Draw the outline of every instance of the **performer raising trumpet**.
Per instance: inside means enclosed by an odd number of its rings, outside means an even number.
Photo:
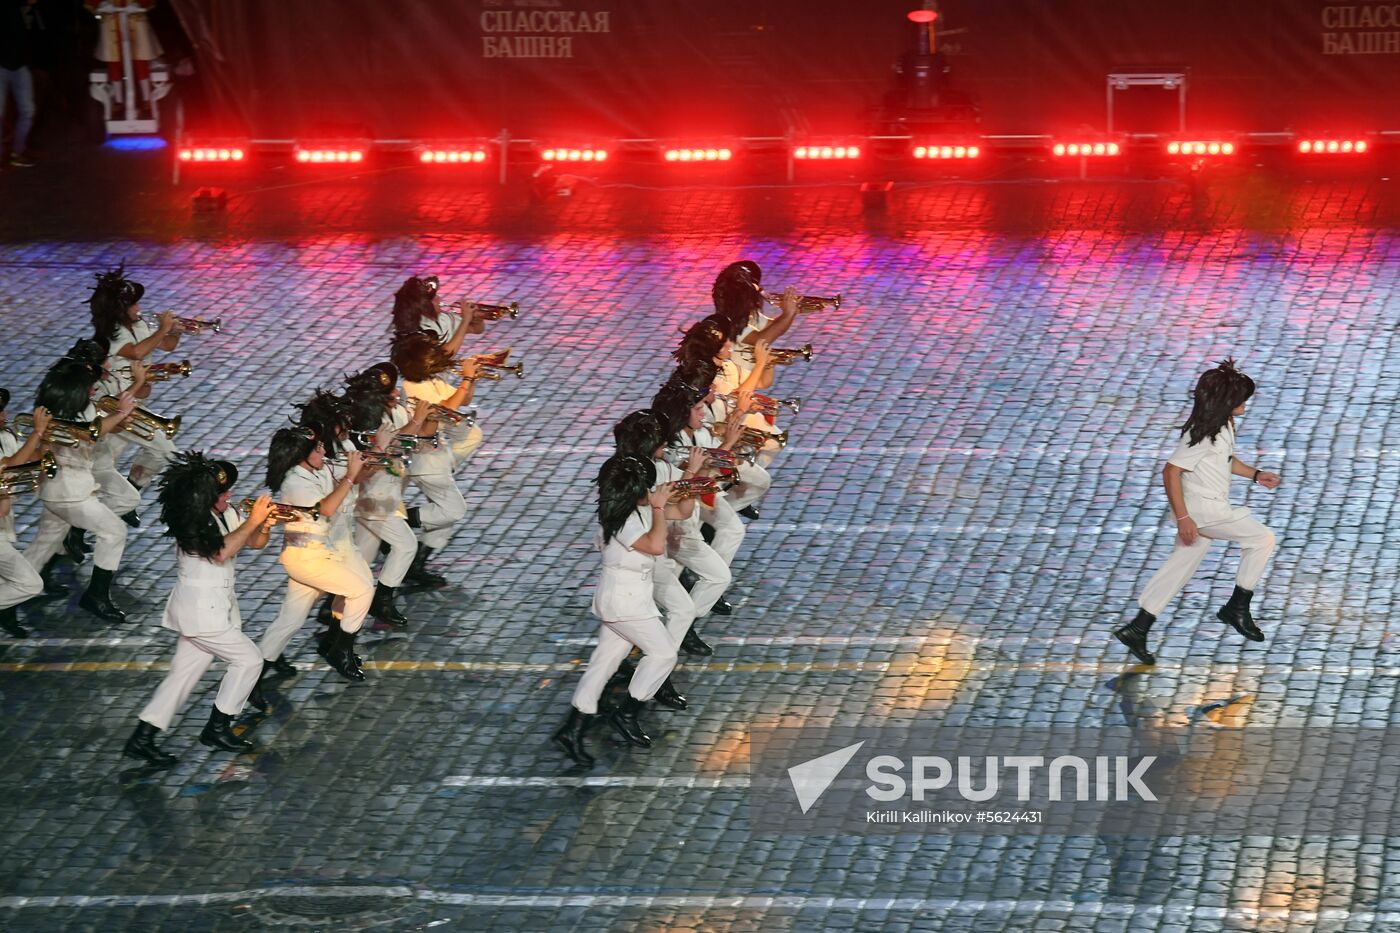
[[[41,594],[44,588],[43,579],[15,547],[16,539],[12,509],[12,495],[0,493],[0,629],[15,638],[24,638],[30,633],[18,622],[17,609],[18,605]],[[8,389],[0,388],[0,473],[37,460],[46,447],[42,438],[50,425],[50,416],[44,407],[37,407],[32,416],[34,431],[22,442],[17,433],[7,425],[7,410],[11,396]]]

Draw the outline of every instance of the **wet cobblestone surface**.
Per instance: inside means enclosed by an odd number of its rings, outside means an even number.
[[[408,632],[362,638],[370,680],[351,686],[317,662],[303,632],[289,650],[304,671],[273,688],[273,712],[245,720],[262,751],[232,759],[195,741],[218,681],[209,673],[162,744],[181,761],[164,773],[131,768],[119,751],[173,647],[158,618],[173,577],[173,555],[148,501],[116,581],[134,622],[110,629],[60,599],[22,608],[30,640],[0,639],[0,921],[9,930],[499,929],[504,930],[1400,930],[1400,840],[1381,836],[1177,838],[1118,848],[1092,837],[930,834],[808,837],[750,832],[743,786],[678,780],[745,777],[750,727],[807,723],[884,725],[944,718],[998,725],[1100,725],[1149,716],[1175,724],[1397,726],[1400,661],[1390,623],[1400,565],[1392,519],[1400,494],[1400,246],[1389,187],[1379,182],[1203,183],[905,186],[874,216],[848,187],[747,190],[582,188],[570,200],[531,206],[516,189],[457,188],[417,177],[397,187],[336,182],[239,192],[222,220],[190,219],[187,190],[147,185],[147,203],[89,192],[91,225],[52,177],[0,179],[25,204],[48,184],[54,216],[0,225],[1,374],[24,412],[45,366],[88,328],[84,300],[92,272],[122,260],[147,289],[146,309],[223,316],[227,333],[183,342],[196,375],[160,388],[150,407],[185,418],[178,442],[236,460],[253,495],[270,433],[309,390],[385,356],[390,295],[407,274],[437,272],[449,297],[520,300],[521,320],[493,325],[481,348],[511,345],[529,376],[478,392],[487,443],[461,476],[471,512],[442,556],[451,588],[407,597]],[[842,313],[802,318],[790,336],[820,355],[783,371],[778,391],[807,400],[736,565],[735,615],[702,624],[717,653],[677,672],[692,709],[646,714],[657,747],[644,753],[594,732],[600,786],[584,786],[549,742],[591,643],[591,480],[615,419],[651,399],[678,328],[704,314],[709,281],[723,264],[746,255],[762,263],[767,281],[846,295]],[[1156,670],[1130,672],[1107,636],[1172,543],[1158,476],[1197,373],[1231,354],[1261,385],[1239,430],[1241,456],[1284,475],[1284,487],[1242,499],[1281,539],[1255,604],[1267,643],[1245,645],[1208,618],[1231,589],[1235,555],[1218,546],[1154,632]],[[244,629],[256,635],[275,615],[286,579],[272,551],[239,561]],[[38,515],[32,498],[16,507],[22,541]],[[81,585],[89,570],[65,565],[61,578]]]

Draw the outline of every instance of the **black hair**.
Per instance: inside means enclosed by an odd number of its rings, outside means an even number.
[[[599,491],[598,516],[605,544],[609,542],[625,524],[628,519],[638,508],[638,502],[656,483],[656,465],[647,457],[617,455],[608,459],[601,467],[597,480]]]
[[[708,394],[718,374],[718,365],[711,359],[697,358],[678,366],[668,378],[668,382],[678,383],[689,388],[698,393]]]
[[[309,400],[299,406],[299,424],[312,430],[324,448],[327,459],[335,459],[341,454],[340,433],[348,431],[347,414],[343,401],[332,393],[318,389]]]
[[[100,371],[108,355],[108,347],[105,341],[84,338],[75,342],[65,355],[65,358],[76,360],[91,365]]]
[[[422,318],[427,317],[437,317],[437,310],[432,300],[437,290],[431,286],[427,278],[415,276],[408,278],[395,294],[392,316],[392,328],[396,336],[423,332]]]
[[[208,560],[213,560],[224,546],[223,536],[211,510],[223,491],[216,463],[207,459],[201,451],[176,452],[160,477],[158,498],[161,519],[167,526],[166,536],[174,538],[180,550]]]
[[[266,484],[273,493],[277,493],[280,489],[287,473],[290,469],[308,458],[314,450],[317,443],[317,438],[311,429],[300,426],[281,428],[274,433],[269,452]]]
[[[454,364],[453,357],[444,350],[433,335],[420,332],[398,334],[392,342],[390,358],[405,380],[413,382],[425,381],[451,369]]]
[[[1213,442],[1224,427],[1233,422],[1233,410],[1253,396],[1256,388],[1254,381],[1235,367],[1235,361],[1230,358],[1202,374],[1193,393],[1194,403],[1189,418],[1180,430],[1183,435],[1189,434],[1192,446],[1207,438]]]
[[[761,284],[761,269],[752,260],[744,260],[729,265],[718,275],[712,288],[712,294],[717,316],[726,322],[727,331],[734,340],[747,325],[753,313],[761,309],[765,300],[757,287]]]
[[[35,405],[46,407],[52,416],[64,420],[79,420],[91,401],[90,390],[100,376],[101,370],[92,364],[75,359],[63,358],[52,365],[44,377],[37,391]]]
[[[141,284],[125,279],[124,266],[120,265],[115,269],[95,276],[97,281],[88,300],[95,337],[110,343],[117,334],[120,327],[128,323],[127,314],[131,307],[140,301],[145,289]]]
[[[622,456],[633,456],[651,460],[657,448],[664,446],[667,440],[664,427],[656,414],[649,410],[639,410],[628,415],[614,427],[614,436],[618,454]]]
[[[685,331],[681,342],[671,355],[682,367],[694,365],[699,359],[712,362],[727,341],[732,339],[723,320],[716,316],[709,316],[698,322]]]
[[[687,427],[691,410],[707,393],[708,389],[699,392],[688,385],[678,382],[668,382],[659,390],[652,403],[651,408],[661,424],[667,445],[673,445],[678,441],[681,431]]]

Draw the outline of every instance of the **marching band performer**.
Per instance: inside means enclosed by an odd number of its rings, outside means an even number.
[[[120,396],[114,413],[99,419],[92,400],[102,370],[83,360],[62,358],[49,369],[38,390],[35,408],[45,407],[52,417],[68,423],[65,427],[66,443],[54,443],[53,452],[58,468],[56,476],[44,480],[38,494],[45,504],[36,536],[24,553],[32,568],[40,571],[59,549],[70,526],[95,533],[94,568],[89,584],[78,605],[108,622],[125,623],[127,615],[111,600],[110,587],[124,550],[128,526],[100,500],[92,466],[97,455],[94,438],[86,432],[95,428],[99,435],[120,430],[135,408],[136,398],[129,391]]]
[[[30,633],[18,622],[17,605],[40,595],[44,589],[43,579],[15,547],[16,537],[12,512],[12,496],[0,494],[0,628],[13,637],[24,638]],[[8,389],[0,388],[0,471],[36,461],[45,449],[43,438],[51,420],[46,408],[38,407],[33,414],[33,432],[22,442],[14,429],[8,426],[7,408],[11,397]]]
[[[448,583],[444,577],[427,569],[427,561],[433,552],[446,545],[455,527],[467,514],[466,502],[453,477],[454,464],[452,451],[426,438],[439,436],[443,426],[439,419],[430,417],[424,424],[424,439],[412,456],[409,475],[427,499],[429,505],[407,509],[409,526],[420,530],[420,541],[415,558],[405,579],[417,585],[439,587]],[[390,357],[404,378],[403,392],[410,399],[454,411],[471,402],[478,373],[478,363],[470,357],[460,363],[461,383],[456,387],[441,377],[455,365],[452,356],[427,333],[405,334],[395,339]]]
[[[375,470],[365,482],[357,498],[355,516],[355,542],[362,557],[369,564],[382,543],[388,545],[389,551],[380,570],[370,614],[387,624],[404,627],[408,621],[396,605],[396,594],[416,554],[417,538],[408,524],[403,495],[407,466]],[[410,435],[422,435],[428,409],[426,403],[418,402],[412,414],[398,402],[398,369],[386,361],[346,380],[345,399],[351,438],[359,449],[401,453],[402,447],[394,442],[401,431]]]
[[[372,602],[374,587],[373,575],[357,551],[337,546],[332,537],[337,514],[352,491],[361,469],[359,451],[346,452],[344,474],[337,480],[327,464],[324,445],[310,428],[299,426],[279,429],[272,438],[266,483],[282,504],[296,508],[302,515],[285,525],[284,546],[279,560],[288,574],[288,588],[279,614],[266,630],[259,644],[266,669],[285,670],[284,649],[305,620],[317,597],[324,593],[344,598],[341,618],[332,620],[330,629],[317,651],[340,675],[357,682],[366,678],[354,655],[354,641]]]
[[[584,746],[585,735],[598,714],[598,702],[610,679],[635,645],[645,654],[630,677],[627,699],[609,714],[609,721],[623,740],[640,748],[652,745],[636,717],[641,708],[667,681],[678,659],[674,641],[661,621],[652,597],[654,566],[666,551],[666,514],[673,487],[668,483],[656,484],[657,473],[651,458],[619,455],[608,460],[600,471],[597,546],[602,552],[603,567],[591,610],[601,620],[598,643],[573,694],[569,716],[552,738],[575,763],[590,768],[595,761]]]
[[[175,539],[178,578],[164,608],[163,625],[179,635],[169,672],[139,715],[136,727],[123,748],[123,754],[166,768],[177,760],[156,745],[155,734],[169,730],[171,722],[215,657],[229,663],[208,720],[198,740],[207,747],[242,753],[255,749],[255,744],[233,733],[231,724],[249,702],[257,708],[267,707],[257,690],[263,666],[259,648],[244,634],[234,585],[236,556],[241,550],[265,548],[269,538],[271,499],[267,496],[258,497],[245,520],[228,500],[239,473],[232,462],[207,459],[201,452],[177,453],[160,478],[158,498],[167,536]]]
[[[780,300],[780,314],[770,318],[763,313],[766,301],[761,288],[761,269],[752,259],[729,264],[718,276],[711,290],[717,317],[724,320],[726,333],[734,343],[734,358],[745,374],[757,364],[752,349],[761,340],[771,346],[790,329],[799,310],[799,297],[793,287],[785,289]]]
[[[177,348],[180,339],[175,315],[170,310],[161,314],[154,328],[141,319],[140,302],[144,294],[144,286],[126,278],[122,267],[97,276],[97,283],[89,300],[95,337],[107,345],[110,373],[117,381],[118,395],[132,388],[127,371],[133,363],[145,363],[156,349],[170,351]],[[156,431],[149,438],[128,433],[124,438],[142,448],[131,465],[129,477],[133,486],[141,490],[157,475],[174,454],[176,446],[162,432]],[[150,395],[149,385],[135,392],[139,399]],[[114,458],[120,458],[122,444],[114,444]]]
[[[424,333],[432,336],[440,345],[443,353],[451,359],[458,353],[467,335],[480,335],[486,331],[486,320],[477,304],[464,300],[453,303],[454,310],[444,309],[441,302],[439,277],[435,275],[409,277],[394,296],[393,325],[395,339],[414,333]],[[484,436],[474,416],[458,423],[445,425],[443,434],[452,453],[455,471],[465,464],[481,445]]]
[[[1255,468],[1235,457],[1235,418],[1243,415],[1256,387],[1252,379],[1237,369],[1232,358],[1201,375],[1195,388],[1193,409],[1181,430],[1178,446],[1163,468],[1163,482],[1177,530],[1175,550],[1142,591],[1136,618],[1112,632],[1142,664],[1155,664],[1155,657],[1147,648],[1147,636],[1152,624],[1193,575],[1215,539],[1239,542],[1243,550],[1232,595],[1215,616],[1250,641],[1265,641],[1265,636],[1253,620],[1250,608],[1253,593],[1276,546],[1275,533],[1251,516],[1248,507],[1232,507],[1228,497],[1232,475],[1244,476],[1270,490],[1281,484],[1280,475]]]

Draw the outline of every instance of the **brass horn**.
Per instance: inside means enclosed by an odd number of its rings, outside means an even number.
[[[199,334],[207,330],[217,334],[222,332],[222,318],[210,320],[199,318],[175,316],[176,330],[182,334]],[[141,320],[153,328],[159,327],[159,318],[154,316],[142,316]]]
[[[304,507],[274,502],[269,516],[276,524],[305,521],[319,521],[321,517],[317,507]],[[249,512],[256,502],[254,498],[245,498],[239,502],[239,510],[245,514]]]
[[[101,421],[96,419],[91,422],[81,422],[53,418],[43,438],[46,442],[60,446],[74,446],[83,441],[96,441],[101,435]],[[32,413],[19,414],[15,419],[16,426],[33,429]]]
[[[513,301],[507,304],[476,303],[477,310],[485,321],[497,321],[507,317],[513,320],[519,317],[519,306],[518,302]]]
[[[145,440],[152,440],[158,433],[163,434],[168,438],[173,438],[180,428],[181,416],[177,415],[172,418],[163,418],[145,409],[137,408],[131,412],[126,428],[131,434]],[[96,409],[104,415],[113,415],[117,410],[121,402],[114,396],[103,396],[96,401]]]
[[[771,348],[770,353],[773,362],[778,365],[787,365],[793,363],[800,357],[806,362],[810,362],[813,355],[813,346],[809,343],[799,348]]]
[[[839,311],[842,301],[842,295],[838,293],[832,296],[810,295],[803,295],[798,297],[798,312],[803,313],[810,313],[824,310],[828,307]],[[781,306],[782,293],[770,292],[759,289],[761,295],[770,305]]]
[[[0,496],[9,496],[19,492],[36,491],[44,479],[54,477],[58,471],[57,463],[52,453],[46,451],[40,459],[16,465],[12,467],[0,470]]]

